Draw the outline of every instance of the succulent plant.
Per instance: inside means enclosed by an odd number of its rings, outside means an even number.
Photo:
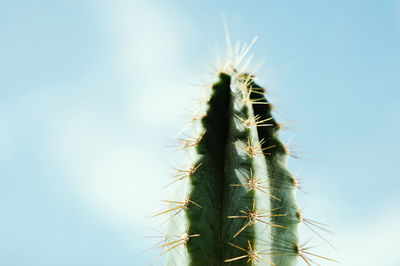
[[[299,244],[298,229],[302,217],[297,205],[295,193],[298,186],[297,179],[287,170],[287,161],[290,151],[279,139],[280,125],[271,114],[272,106],[265,97],[265,90],[255,82],[254,74],[243,71],[243,59],[250,45],[235,57],[235,63],[222,67],[217,80],[211,87],[207,101],[192,119],[192,135],[180,140],[182,149],[187,151],[187,157],[183,167],[177,170],[173,182],[176,187],[176,192],[173,199],[166,201],[170,207],[156,215],[168,215],[168,229],[165,241],[161,246],[163,254],[167,254],[166,264],[179,266],[188,265],[194,266],[217,265],[271,265],[288,266],[295,265],[298,256],[310,264],[308,249]]]

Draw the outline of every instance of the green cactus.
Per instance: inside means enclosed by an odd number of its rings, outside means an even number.
[[[238,71],[236,67],[230,67],[219,73],[218,80],[211,88],[210,96],[200,115],[193,118],[193,135],[182,141],[181,148],[187,150],[187,159],[183,168],[178,170],[173,183],[178,186],[174,199],[167,201],[169,205],[168,209],[156,215],[168,215],[168,229],[164,244],[161,245],[162,254],[167,254],[166,265],[184,266],[227,265],[271,265],[288,266],[295,265],[298,256],[309,263],[305,249],[298,243],[298,225],[302,220],[295,198],[297,181],[287,168],[288,149],[281,142],[278,137],[280,127],[271,114],[272,106],[265,98],[263,88],[256,84],[254,75]]]

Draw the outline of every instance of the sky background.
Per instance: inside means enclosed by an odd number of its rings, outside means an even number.
[[[398,246],[400,215],[399,207],[400,95],[400,1],[345,0],[329,1],[144,1],[113,0],[22,1],[0,0],[0,266],[56,266],[161,265],[157,250],[151,248],[161,239],[147,237],[161,237],[163,228],[150,216],[162,208],[161,200],[168,197],[169,190],[161,188],[171,180],[173,170],[184,158],[184,153],[174,153],[175,138],[183,126],[186,107],[191,105],[215,73],[210,65],[215,64],[214,48],[224,49],[224,32],[222,18],[224,13],[233,41],[249,42],[257,35],[258,39],[251,52],[254,56],[254,64],[263,61],[264,65],[258,71],[260,83],[266,86],[272,102],[276,105],[275,116],[289,128],[281,135],[284,140],[292,139],[293,150],[299,152],[301,158],[288,161],[292,172],[301,171],[304,192],[298,191],[298,204],[304,208],[305,217],[326,223],[334,234],[323,234],[337,247],[337,252],[302,225],[301,239],[314,239],[317,253],[340,261],[341,265],[390,266],[400,265]],[[319,260],[324,265],[336,265]]]

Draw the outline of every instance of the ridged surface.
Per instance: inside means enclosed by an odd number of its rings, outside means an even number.
[[[193,265],[197,266],[212,265],[274,265],[288,266],[295,265],[297,254],[297,229],[299,220],[297,216],[297,205],[295,201],[295,187],[292,176],[286,168],[287,155],[284,147],[278,138],[279,125],[271,117],[271,107],[261,93],[261,88],[254,83],[250,75],[238,74],[233,71],[229,75],[224,73],[219,75],[219,80],[213,85],[205,114],[194,125],[194,136],[182,143],[187,152],[186,169],[178,176],[176,197],[170,201],[170,207],[165,213],[170,215],[168,231],[165,243],[162,247],[164,252],[168,254],[167,265]],[[274,256],[270,253],[281,253]]]

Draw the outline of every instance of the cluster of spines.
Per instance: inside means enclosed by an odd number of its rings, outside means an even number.
[[[201,124],[197,136],[181,140],[181,149],[189,149],[196,159],[187,169],[178,169],[174,182],[186,180],[187,194],[183,201],[166,201],[174,206],[156,215],[172,213],[170,220],[181,213],[185,213],[181,219],[186,220],[184,232],[174,238],[167,237],[166,243],[160,246],[163,250],[163,254],[184,246],[187,263],[179,265],[204,265],[204,258],[209,265],[219,265],[221,256],[228,256],[222,260],[230,264],[245,261],[252,264],[257,263],[272,265],[294,265],[297,256],[310,265],[313,261],[308,256],[324,257],[310,253],[304,245],[298,244],[297,229],[299,223],[305,220],[296,206],[294,192],[299,182],[286,169],[288,150],[278,139],[278,133],[280,126],[271,115],[272,106],[263,96],[264,90],[254,83],[254,76],[234,73],[230,76],[221,72],[219,82],[213,86],[213,94],[210,98],[208,112],[191,120]],[[266,173],[257,173],[262,177],[254,176],[260,161],[267,162]],[[224,179],[215,182],[201,179],[217,168],[215,177]],[[270,228],[256,229],[255,224],[264,224]],[[213,129],[214,125],[225,129],[220,131]],[[260,200],[260,194],[267,196]],[[226,122],[221,125],[216,125],[222,121]],[[270,208],[258,208],[258,205]],[[264,255],[273,258],[267,260]],[[222,156],[223,162],[217,158]],[[203,238],[209,238],[201,243]],[[218,116],[217,120],[212,118]]]

